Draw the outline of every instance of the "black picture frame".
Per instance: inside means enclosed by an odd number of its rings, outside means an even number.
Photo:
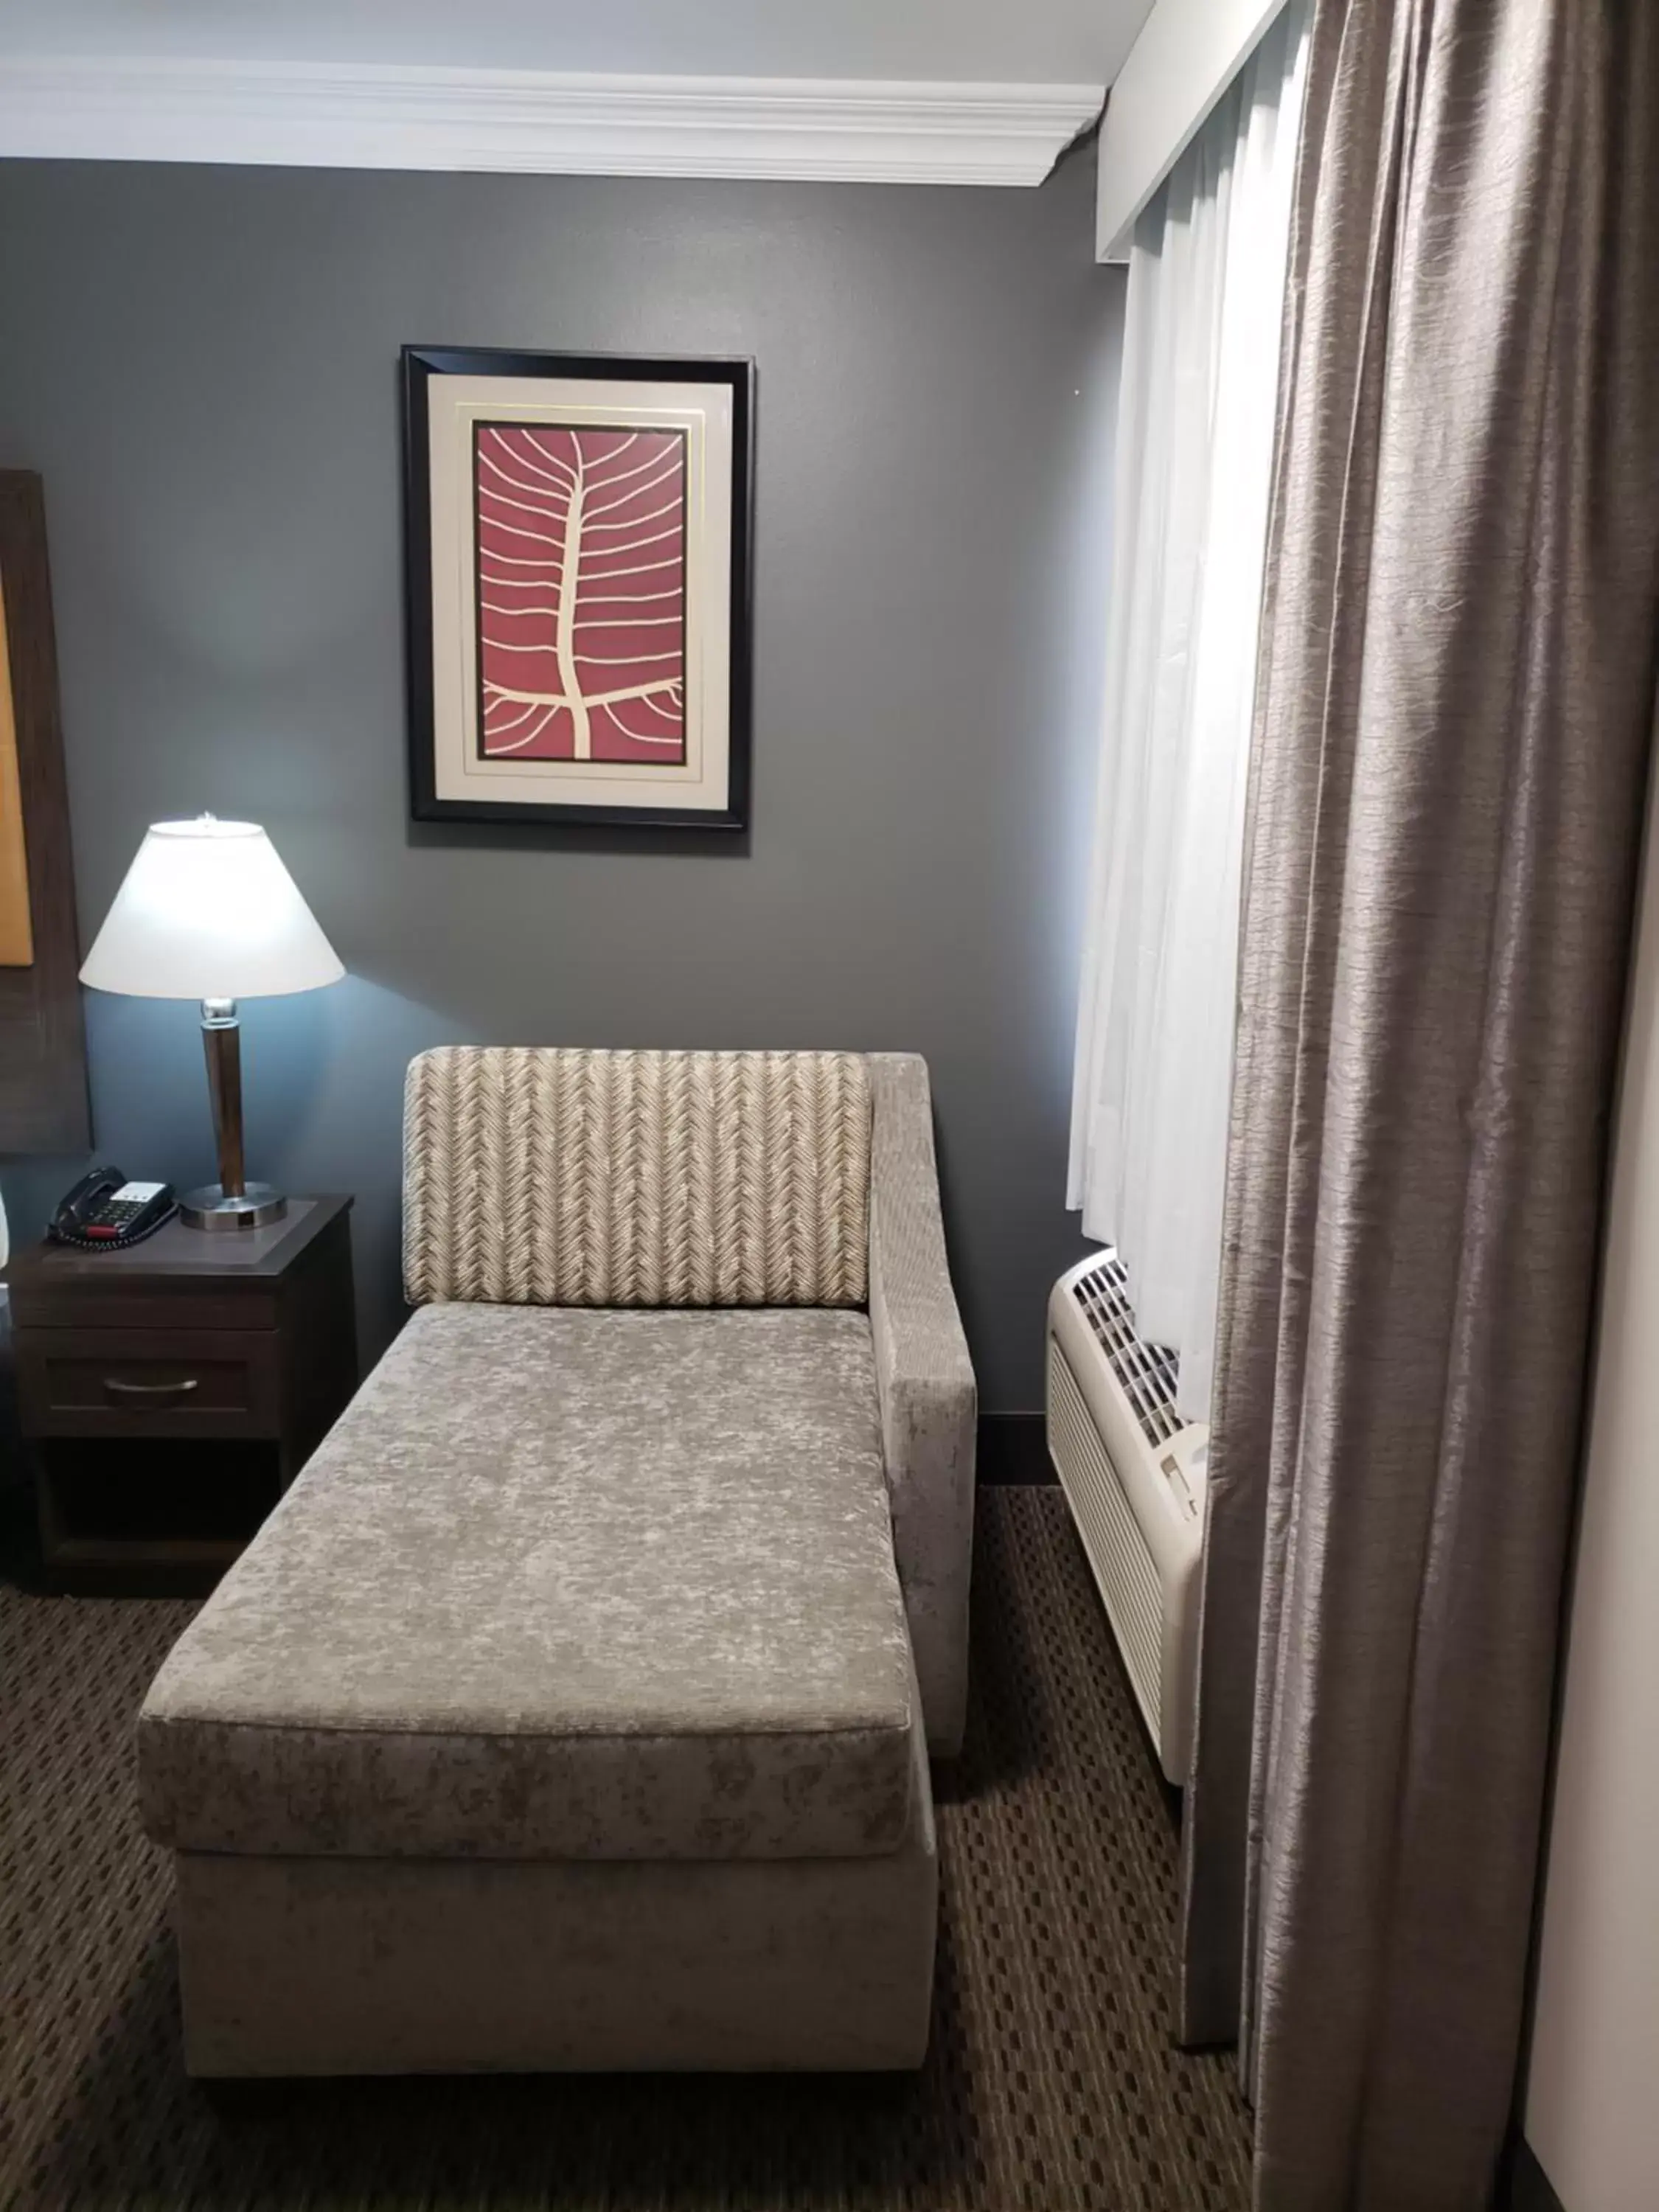
[[[404,627],[410,811],[416,822],[508,825],[538,824],[574,829],[742,831],[749,828],[752,723],[755,363],[749,357],[644,356],[406,344],[401,353],[404,571]],[[448,375],[724,386],[730,391],[732,410],[726,805],[720,809],[469,800],[441,797],[436,790],[430,463],[430,388],[433,380]]]

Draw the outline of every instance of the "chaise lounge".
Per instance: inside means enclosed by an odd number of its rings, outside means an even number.
[[[158,1675],[138,1723],[145,1825],[174,1852],[187,2064],[198,2075],[635,2069],[891,2069],[919,2064],[927,2037],[938,1888],[928,1759],[957,1748],[964,1717],[975,1388],[945,1265],[925,1066],[904,1054],[619,1053],[452,1048],[416,1060],[405,1094],[404,1277],[415,1316]]]

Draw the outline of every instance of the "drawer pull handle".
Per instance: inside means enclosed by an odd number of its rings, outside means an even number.
[[[106,1391],[114,1395],[137,1397],[174,1396],[192,1392],[199,1386],[196,1378],[184,1378],[174,1382],[146,1383],[106,1377],[102,1385]]]

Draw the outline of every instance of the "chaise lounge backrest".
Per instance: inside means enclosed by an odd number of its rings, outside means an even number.
[[[717,1053],[453,1047],[423,1053],[410,1066],[405,1108],[404,1275],[409,1299],[601,1306],[862,1305],[866,1300],[872,1103],[867,1065],[860,1054],[821,1052]]]

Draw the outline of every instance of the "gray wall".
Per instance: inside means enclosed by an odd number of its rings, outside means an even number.
[[[918,1048],[933,1065],[955,1272],[988,1408],[1036,1407],[1045,1291],[1081,1247],[1062,1205],[1072,1021],[1101,655],[1121,279],[1091,262],[1092,157],[1079,155],[1039,192],[0,163],[0,460],[46,477],[83,941],[89,941],[149,820],[207,810],[263,820],[351,972],[334,990],[245,1008],[251,1173],[355,1193],[366,1352],[396,1328],[399,1084],[409,1055],[438,1040]],[[744,843],[410,827],[405,808],[395,362],[404,341],[754,356],[760,377],[753,832]],[[193,1008],[88,995],[96,1145],[131,1173],[204,1181],[213,1167]],[[19,1237],[79,1163],[3,1161],[0,1175]]]

